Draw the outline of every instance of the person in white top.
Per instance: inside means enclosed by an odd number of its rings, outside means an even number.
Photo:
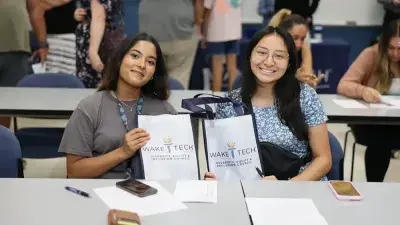
[[[237,64],[236,59],[239,52],[239,41],[242,37],[241,8],[241,0],[204,0],[204,6],[205,10],[204,15],[202,48],[207,48],[207,53],[212,56],[212,61],[211,65],[212,69],[212,90],[217,92],[222,90],[223,68],[223,60],[226,56],[227,69],[229,76],[229,90],[232,90],[233,84],[237,75]]]

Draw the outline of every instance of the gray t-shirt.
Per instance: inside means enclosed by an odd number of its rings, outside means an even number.
[[[142,0],[139,9],[139,32],[146,32],[155,37],[159,41],[167,41],[186,40],[191,39],[194,33],[194,7],[193,0]]]
[[[116,98],[107,91],[101,91],[93,94],[82,100],[77,107],[70,118],[66,128],[59,148],[59,152],[67,153],[85,157],[94,157],[105,154],[122,146],[126,132],[125,128],[121,120],[119,109]],[[144,97],[142,109],[142,114],[147,115],[177,114],[176,110],[167,102],[147,97]],[[98,178],[126,178],[125,171],[127,162],[123,162]],[[142,164],[139,151],[134,156],[132,163],[132,176],[137,179],[143,178]],[[129,129],[137,128],[135,117],[136,115],[136,106],[132,108],[123,105],[128,121],[128,125]],[[130,102],[123,102],[130,106],[134,105],[134,101]]]

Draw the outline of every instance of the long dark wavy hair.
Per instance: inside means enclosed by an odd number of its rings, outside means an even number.
[[[156,65],[155,72],[152,79],[145,84],[141,89],[144,96],[155,98],[161,100],[167,100],[169,96],[168,77],[168,73],[165,64],[163,56],[162,51],[157,41],[152,36],[145,33],[140,33],[135,36],[125,39],[119,46],[113,54],[108,61],[106,65],[102,83],[99,88],[99,91],[106,90],[111,90],[115,91],[117,89],[117,85],[120,74],[120,69],[122,61],[125,56],[129,51],[137,42],[142,41],[146,41],[151,43],[155,46],[157,59],[156,60]]]
[[[292,37],[288,32],[280,28],[275,28],[270,26],[257,31],[250,41],[248,47],[245,57],[245,62],[243,66],[243,85],[241,91],[241,96],[244,102],[251,102],[251,99],[257,89],[257,85],[256,77],[251,69],[250,60],[253,50],[262,38],[268,35],[275,34],[281,37],[285,44],[289,54],[289,62],[287,70],[281,78],[275,83],[273,92],[277,109],[278,116],[281,122],[288,127],[295,137],[299,140],[308,140],[308,126],[305,122],[305,118],[301,110],[300,103],[300,93],[301,89],[299,81],[295,77],[296,69],[296,48]]]

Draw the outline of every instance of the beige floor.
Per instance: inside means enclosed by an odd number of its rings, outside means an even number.
[[[25,177],[36,178],[50,177],[51,178],[62,178],[66,176],[65,162],[65,158],[59,158],[55,159],[47,159],[43,160],[27,159],[27,161],[24,173]],[[65,120],[42,120],[32,119],[18,118],[19,127],[45,126],[58,127],[62,127],[66,125],[67,121]],[[354,179],[356,181],[365,181],[364,159],[365,147],[358,145],[356,152]],[[389,169],[386,175],[385,182],[400,182],[400,160],[393,160],[392,158]],[[343,145],[345,133],[348,129],[345,124],[328,124],[329,129],[339,140],[342,145]],[[350,176],[351,156],[351,146],[353,142],[353,137],[350,135],[348,146],[348,151],[346,152],[345,165],[345,179],[348,180]],[[199,159],[200,161],[200,169],[202,174],[206,170],[205,161],[204,148],[201,142],[200,147]]]

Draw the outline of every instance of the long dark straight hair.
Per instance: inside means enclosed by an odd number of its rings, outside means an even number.
[[[281,122],[288,127],[295,137],[299,140],[308,140],[308,126],[305,122],[305,118],[301,110],[300,103],[300,95],[301,89],[299,81],[295,77],[296,69],[296,48],[292,37],[288,32],[280,28],[275,28],[270,26],[257,31],[250,41],[248,47],[245,57],[245,62],[243,66],[243,85],[241,91],[241,96],[244,102],[250,102],[256,90],[258,85],[250,64],[253,50],[262,38],[266,36],[275,34],[282,38],[285,44],[289,54],[289,62],[287,70],[281,78],[275,83],[273,92],[277,109],[278,116]]]
[[[146,33],[140,33],[135,36],[124,40],[119,46],[110,58],[106,65],[102,83],[99,88],[99,91],[106,90],[116,90],[118,81],[120,74],[120,68],[124,57],[135,44],[140,41],[146,41],[151,43],[155,46],[157,59],[156,60],[156,65],[155,72],[152,79],[145,84],[141,89],[144,96],[150,97],[161,100],[167,100],[169,96],[168,74],[161,49],[157,41],[151,36]]]

